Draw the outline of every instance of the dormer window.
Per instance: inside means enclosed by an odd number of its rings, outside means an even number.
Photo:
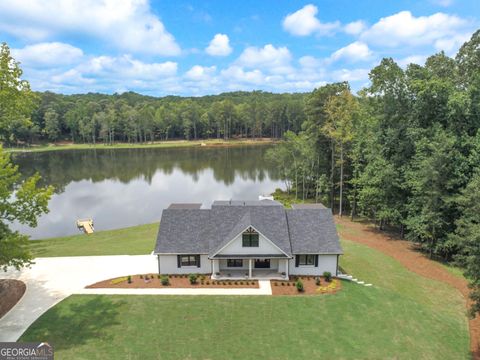
[[[259,247],[259,235],[254,229],[250,227],[242,234],[242,246],[245,247]]]

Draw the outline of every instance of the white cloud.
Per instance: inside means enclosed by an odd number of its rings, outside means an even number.
[[[361,33],[365,30],[367,26],[364,21],[360,20],[353,22],[351,22],[344,26],[344,30],[347,34],[356,35],[360,34]]]
[[[216,56],[225,56],[229,55],[232,51],[232,49],[230,45],[229,44],[229,39],[227,35],[218,33],[220,34],[215,35],[213,39],[211,40],[209,45],[205,50],[209,55]]]
[[[21,0],[12,5],[10,1],[0,1],[0,31],[25,39],[37,41],[49,39],[57,34],[73,33],[77,35],[86,35],[106,41],[120,49],[131,52],[146,53],[161,55],[176,55],[180,54],[180,48],[173,37],[165,28],[163,24],[151,10],[147,0],[84,0],[80,1],[70,0]]]
[[[271,44],[266,44],[263,48],[253,47],[247,47],[242,53],[236,61],[236,65],[237,65],[249,68],[264,68],[273,73],[282,73],[289,72],[291,69],[290,63],[292,56],[287,47],[279,47],[277,48]]]
[[[450,15],[442,13],[438,13],[428,16],[415,17],[408,11],[403,11],[396,14],[382,18],[370,28],[361,34],[360,39],[370,44],[375,44],[388,47],[430,45],[440,40],[447,40],[457,36],[470,26],[469,22],[454,15]]]
[[[301,67],[310,69],[320,67],[323,63],[323,61],[312,56],[302,56],[298,61],[301,66]]]
[[[452,56],[456,53],[463,43],[464,43],[470,39],[471,34],[459,34],[448,38],[444,38],[436,40],[434,45],[435,49],[439,51],[443,50],[444,51],[448,54]]]
[[[315,5],[309,4],[299,10],[286,16],[283,21],[283,27],[285,31],[297,36],[306,36],[314,34],[322,35],[326,35],[339,28],[341,24],[337,21],[332,23],[322,23],[316,16],[318,12],[318,8]]]
[[[428,56],[422,55],[413,55],[397,60],[398,65],[404,68],[413,63],[413,64],[424,65],[426,60]]]
[[[22,66],[34,67],[38,68],[48,66],[60,66],[67,65],[78,62],[83,56],[83,51],[80,49],[68,44],[59,42],[52,42],[48,43],[39,43],[32,45],[25,46],[24,48],[18,49],[12,49],[12,55],[16,60],[21,62]]]
[[[198,81],[202,81],[206,80],[211,79],[211,77],[216,71],[216,66],[206,67],[198,65],[195,65],[185,73],[185,77],[188,79]]]
[[[372,53],[369,48],[364,42],[356,41],[334,52],[331,56],[331,61],[336,61],[342,59],[352,62],[368,60],[372,57]]]
[[[263,83],[265,78],[263,74],[260,70],[256,69],[251,71],[245,71],[241,66],[233,65],[221,71],[222,77],[227,80],[234,83],[236,82],[254,84],[259,85]]]
[[[368,75],[370,71],[369,69],[363,69],[359,68],[361,69],[346,69],[336,70],[332,72],[332,80],[337,81],[352,81],[350,82],[363,81],[368,80]]]
[[[177,63],[169,61],[161,63],[146,63],[133,58],[129,55],[124,55],[119,57],[101,56],[92,58],[87,62],[77,67],[78,70],[83,74],[98,77],[98,76],[107,77],[112,76],[130,79],[141,80],[155,80],[167,77],[175,76],[177,71]]]

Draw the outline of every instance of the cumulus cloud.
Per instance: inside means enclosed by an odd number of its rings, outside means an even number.
[[[312,4],[308,4],[299,10],[286,16],[283,21],[283,27],[285,31],[297,36],[306,36],[314,34],[321,35],[329,34],[340,27],[340,23],[338,21],[330,23],[322,23],[316,16],[318,12],[318,8]]]
[[[411,55],[404,58],[400,59],[397,60],[398,65],[404,68],[413,63],[413,64],[424,65],[426,60],[428,56],[422,55]]]
[[[69,44],[58,42],[45,42],[26,46],[19,49],[12,49],[12,55],[16,60],[21,62],[22,66],[34,67],[38,68],[47,66],[60,66],[72,64],[78,62],[83,56],[83,51],[80,49]]]
[[[347,34],[356,35],[360,34],[361,33],[365,30],[367,26],[364,21],[360,20],[353,22],[351,22],[344,26],[344,30]]]
[[[151,10],[147,0],[85,0],[81,1],[67,0],[24,0],[16,2],[14,6],[8,1],[0,1],[0,31],[4,32],[23,39],[39,41],[48,39],[58,34],[72,33],[90,36],[106,41],[118,48],[125,51],[161,55],[176,55],[180,54],[180,48],[173,37],[165,28],[162,22]]]
[[[356,41],[334,52],[331,56],[331,61],[336,61],[342,59],[351,62],[362,61],[370,59],[372,57],[372,53],[367,44],[359,41]]]
[[[410,11],[403,11],[396,14],[382,18],[371,27],[361,34],[360,39],[370,44],[374,44],[388,47],[409,46],[420,46],[433,44],[438,41],[442,42],[457,36],[470,26],[469,22],[457,16],[442,13],[438,13],[428,16],[414,17]]]
[[[263,48],[253,47],[247,47],[242,53],[236,61],[236,65],[237,65],[249,68],[255,68],[255,67],[268,69],[268,71],[275,73],[282,73],[289,72],[291,68],[290,64],[292,56],[287,47],[276,47],[271,44],[266,44]]]
[[[210,41],[209,45],[205,50],[209,55],[216,56],[227,56],[232,52],[232,48],[229,44],[229,39],[227,35],[218,33],[220,34],[215,35],[213,39]]]
[[[344,69],[336,70],[332,72],[332,80],[335,81],[348,81],[353,82],[364,81],[368,80],[368,75],[370,71],[369,69],[365,69],[359,68],[361,69]]]
[[[211,79],[211,77],[216,71],[216,66],[204,67],[205,66],[195,65],[187,71],[184,76],[188,79],[198,81]]]

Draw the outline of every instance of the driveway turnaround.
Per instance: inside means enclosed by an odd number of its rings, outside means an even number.
[[[112,295],[116,294],[135,295],[272,295],[270,281],[259,281],[259,288],[213,289],[202,288],[194,289],[190,288],[184,289],[177,288],[155,289],[85,289],[85,286],[107,279],[134,274],[156,273],[158,270],[156,257],[152,255],[139,255],[135,256],[121,255],[119,256],[90,256],[68,257],[36,258],[35,264],[30,267],[20,270],[10,269],[5,273],[1,273],[0,277],[22,280],[26,285],[26,292],[22,298],[5,316],[0,319],[0,342],[11,341],[16,341],[35,320],[51,307],[72,294],[99,294]]]

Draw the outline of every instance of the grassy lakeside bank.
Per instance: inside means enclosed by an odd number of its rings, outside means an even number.
[[[126,149],[149,148],[163,148],[186,147],[198,147],[202,146],[209,147],[254,145],[265,145],[277,143],[278,140],[267,138],[260,138],[258,139],[236,139],[228,140],[216,139],[194,140],[178,140],[164,141],[149,143],[116,143],[111,145],[107,145],[100,143],[95,145],[89,144],[61,143],[56,144],[36,145],[31,147],[15,148],[3,148],[7,152],[42,152],[64,150],[91,150],[95,149],[99,150],[104,149]]]
[[[35,341],[41,338],[55,344],[55,351],[58,358],[81,359],[129,358],[133,359],[156,358],[160,354],[163,359],[242,359],[257,358],[306,359],[318,358],[353,359],[365,358],[374,359],[396,358],[415,359],[469,359],[469,338],[463,298],[459,292],[446,284],[427,279],[409,271],[394,259],[364,245],[348,241],[341,241],[346,254],[341,260],[342,267],[352,274],[375,285],[371,288],[344,281],[341,291],[332,295],[310,296],[227,296],[107,296],[73,295],[46,312],[21,336],[20,341]]]
[[[83,234],[40,240],[34,240],[30,241],[30,249],[34,257],[78,256],[109,255],[136,255],[149,254],[154,248],[159,225],[158,223],[130,227],[112,230],[99,231],[89,235]]]

